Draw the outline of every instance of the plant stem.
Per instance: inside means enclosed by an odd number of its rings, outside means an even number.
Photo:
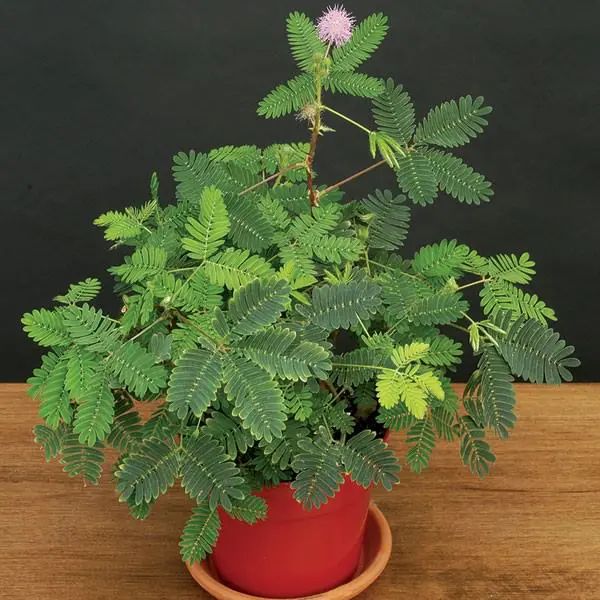
[[[373,133],[369,129],[351,118],[337,111],[332,108],[325,105],[321,105],[321,108],[335,115],[351,124],[360,129],[368,134]]]
[[[314,187],[313,167],[319,135],[321,119],[321,98],[322,92],[321,79],[318,75],[315,82],[316,86],[316,108],[312,131],[310,139],[309,151],[306,160],[307,184],[309,194],[310,206],[316,208],[319,204],[319,197]]]
[[[321,197],[332,191],[361,176],[387,163],[383,159],[375,163],[332,185],[328,187],[320,193]]]
[[[130,342],[133,341],[141,336],[152,328],[157,324],[166,318],[166,314],[164,313],[154,321],[132,337],[128,339],[125,343],[125,344]]]
[[[457,325],[453,323],[448,323],[447,325],[453,328],[461,331],[468,334],[469,332],[470,331],[466,328],[459,325]]]
[[[299,163],[294,163],[285,167],[281,169],[277,172],[270,176],[263,179],[257,183],[252,185],[242,191],[237,195],[241,196],[252,191],[257,188],[263,185],[268,183],[273,180],[279,178],[283,175],[290,170],[301,167],[305,164],[301,162]]]
[[[491,280],[489,279],[491,278],[482,278],[482,279],[475,281],[469,283],[458,287],[457,286],[456,291],[462,290],[476,285],[483,284]]]

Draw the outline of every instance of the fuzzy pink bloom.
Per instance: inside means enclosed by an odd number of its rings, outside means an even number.
[[[317,24],[318,35],[323,42],[336,46],[340,46],[346,43],[352,35],[353,28],[356,21],[355,17],[350,13],[341,5],[336,5],[326,9],[322,16],[318,19]]]

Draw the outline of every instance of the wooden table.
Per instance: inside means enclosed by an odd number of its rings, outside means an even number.
[[[600,384],[577,384],[558,388],[522,385],[518,387],[519,422],[511,441],[494,441],[498,459],[491,476],[482,481],[471,476],[459,461],[456,445],[441,444],[437,447],[429,470],[417,477],[405,469],[400,486],[391,493],[376,492],[376,500],[390,521],[394,540],[393,556],[381,579],[360,597],[364,600],[411,599],[503,599],[507,598],[600,599]],[[110,476],[106,476],[100,486],[84,488],[79,480],[69,479],[56,462],[46,465],[41,452],[32,442],[31,427],[38,421],[36,404],[25,395],[23,384],[0,385],[0,549],[0,598],[39,600],[71,599],[76,600],[125,598],[195,600],[208,598],[190,577],[178,557],[178,537],[191,505],[179,488],[161,499],[149,521],[137,522],[129,517],[126,507],[117,502]],[[391,443],[401,451],[402,440],[396,435]]]

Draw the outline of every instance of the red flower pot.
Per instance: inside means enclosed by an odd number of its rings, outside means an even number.
[[[271,488],[266,488],[257,494],[265,499],[268,505],[268,518],[251,525],[231,518],[224,511],[220,511],[222,526],[218,542],[211,557],[212,565],[223,582],[233,588],[251,595],[283,598],[304,596],[324,592],[344,583],[352,578],[358,568],[371,492],[346,479],[338,493],[320,508],[307,511],[293,498],[293,491],[287,483]]]

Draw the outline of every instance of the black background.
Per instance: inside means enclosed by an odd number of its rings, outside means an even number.
[[[267,144],[306,138],[305,128],[290,118],[266,122],[255,115],[256,103],[272,86],[291,77],[294,67],[286,45],[284,19],[289,11],[299,9],[316,18],[326,5],[318,1],[205,2],[181,0],[105,1],[64,0],[58,1],[0,0],[0,105],[1,135],[0,206],[2,275],[0,295],[0,381],[22,381],[37,364],[40,352],[20,331],[21,312],[43,306],[72,282],[102,273],[118,261],[91,222],[101,212],[147,201],[149,173],[159,171],[163,201],[171,199],[170,164],[173,153],[192,148],[201,151],[225,144]],[[433,207],[415,210],[408,252],[419,245],[454,237],[484,253],[530,251],[539,266],[534,290],[559,313],[559,329],[577,348],[584,365],[577,371],[577,380],[600,380],[600,365],[595,353],[596,315],[600,290],[597,241],[600,128],[598,123],[600,2],[594,1],[470,0],[347,1],[345,5],[360,18],[381,10],[390,17],[391,31],[381,50],[363,68],[372,75],[392,76],[410,91],[420,116],[436,103],[465,94],[482,95],[495,107],[487,133],[459,153],[494,182],[496,194],[491,204],[468,208],[442,195]],[[338,122],[330,122],[339,132],[322,140],[316,165],[322,181],[333,182],[370,163],[361,133]],[[382,170],[347,188],[351,196],[394,184]],[[370,118],[366,101],[338,97],[334,105],[366,122]],[[109,290],[100,297],[105,308],[117,308]]]

